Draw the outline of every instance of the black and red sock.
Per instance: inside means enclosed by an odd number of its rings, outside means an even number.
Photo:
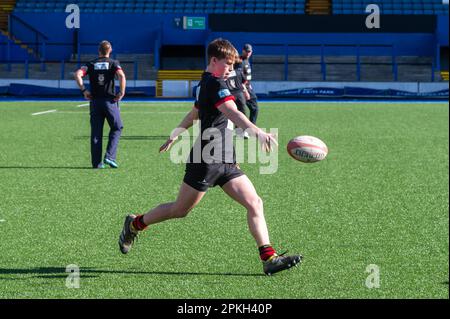
[[[262,261],[266,261],[271,257],[274,255],[276,255],[276,252],[271,245],[266,245],[259,247],[259,249],[260,257]]]
[[[144,223],[143,219],[144,215],[138,215],[134,220],[132,224],[135,229],[139,231],[145,230],[148,226]]]

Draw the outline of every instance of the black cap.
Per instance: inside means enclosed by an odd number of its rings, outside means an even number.
[[[248,51],[246,52],[251,52],[252,50],[252,45],[250,44],[245,44],[243,48],[243,50]]]

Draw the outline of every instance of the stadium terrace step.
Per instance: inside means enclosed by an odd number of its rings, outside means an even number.
[[[199,69],[194,71],[188,70],[163,70],[157,71],[153,66],[153,56],[148,54],[119,54],[115,57],[120,60],[128,79],[147,80],[187,80],[198,81],[203,71]],[[417,57],[403,56],[396,58],[398,75],[397,80],[408,82],[423,81],[427,82],[432,80],[432,57]],[[323,81],[321,56],[289,56],[287,80],[292,81]],[[392,56],[360,56],[360,81],[394,81]],[[256,55],[252,60],[253,77],[255,81],[285,81],[285,73],[284,56],[272,56]],[[353,56],[325,56],[326,81],[357,81],[357,59]],[[28,77],[34,79],[72,80],[74,71],[79,67],[76,59],[65,63],[63,70],[59,61],[45,63],[45,72],[40,64],[29,64]],[[0,65],[0,78],[25,78],[25,65],[21,64],[12,64],[12,72],[7,71],[6,65]],[[441,73],[437,70],[434,77],[435,81],[448,81],[448,73]],[[98,55],[81,55],[82,63],[94,59]],[[138,64],[136,75],[134,61]],[[62,77],[61,71],[65,72]]]
[[[64,63],[64,69],[62,70],[61,62],[46,62],[45,65],[44,71],[42,71],[42,63],[30,63],[28,66],[28,79],[34,79],[59,80],[72,80],[74,72],[78,69],[78,62],[74,61]],[[138,62],[138,71],[136,75],[135,71],[135,67],[133,62],[125,62],[120,64],[129,80],[155,80],[157,77],[157,72],[151,65]],[[26,71],[25,68],[25,63],[15,63],[11,65],[11,71],[7,71],[7,64],[0,64],[0,78],[16,78],[21,79],[25,78]]]
[[[123,68],[128,79],[147,80],[155,80],[157,77],[157,71],[154,67],[154,59],[153,54],[117,54],[112,57],[119,60],[122,67]],[[72,79],[74,70],[78,67],[78,58],[74,55],[71,60],[66,63],[66,68],[65,79]],[[95,54],[84,54],[80,56],[80,60],[82,64],[95,59],[99,56]],[[137,76],[136,78],[134,62],[137,62]],[[58,79],[60,76],[60,72],[55,75]],[[71,71],[66,71],[69,69]]]
[[[5,30],[5,32],[8,28],[8,19],[9,15],[14,9],[16,2],[16,0],[1,0],[0,7],[0,30]]]
[[[159,70],[158,72],[158,76],[157,80],[200,80],[204,70]]]
[[[312,15],[327,15],[331,14],[332,8],[331,1],[329,0],[308,0],[306,4],[306,13]]]
[[[202,75],[205,70],[159,70],[158,72],[156,84],[156,96],[159,97],[163,96],[163,80],[179,80],[196,81],[200,81]]]
[[[423,81],[427,82],[432,80],[432,57],[402,56],[395,59],[397,66],[398,76],[397,80],[408,82]],[[288,62],[288,74],[287,79],[290,81],[323,81],[321,58],[320,56],[290,56]],[[391,56],[360,56],[360,75],[361,81],[394,81],[393,65],[393,61]],[[324,60],[326,71],[326,81],[358,81],[357,68],[357,58],[354,56],[325,56]],[[259,81],[279,81],[285,80],[284,75],[285,70],[284,61],[284,56],[254,56],[252,66],[254,80]],[[439,76],[435,76],[435,80],[439,79]]]

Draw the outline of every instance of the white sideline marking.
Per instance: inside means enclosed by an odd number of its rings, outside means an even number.
[[[88,106],[91,104],[87,103],[89,104],[85,104],[77,105],[77,107],[81,107]]]
[[[187,114],[187,112],[178,112],[172,111],[174,112],[166,111],[160,111],[162,112],[154,111],[145,111],[141,112],[127,111],[121,111],[120,114],[146,114],[144,113],[151,114]],[[69,111],[59,111],[58,114],[88,114],[88,112]]]
[[[58,110],[48,110],[50,111],[39,112],[31,114],[34,116],[44,114],[55,112]]]
[[[0,219],[0,224],[2,222],[6,222],[6,220]]]

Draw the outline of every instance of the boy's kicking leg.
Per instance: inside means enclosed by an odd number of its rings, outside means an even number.
[[[183,182],[181,186],[177,200],[174,202],[162,204],[151,210],[144,215],[129,215],[126,217],[123,229],[119,239],[119,245],[121,252],[125,254],[128,253],[139,231],[146,229],[149,225],[158,223],[169,219],[185,217],[202,199],[206,192],[202,192],[197,190]]]
[[[243,175],[232,179],[222,186],[222,188],[228,195],[247,209],[247,218],[249,229],[256,242],[259,249],[260,257],[263,262],[263,269],[266,274],[270,275],[275,273],[295,266],[301,262],[302,256],[298,255],[290,256],[278,256],[270,244],[269,235],[264,215],[263,207],[263,203],[261,199],[258,195],[252,183],[247,176]]]

